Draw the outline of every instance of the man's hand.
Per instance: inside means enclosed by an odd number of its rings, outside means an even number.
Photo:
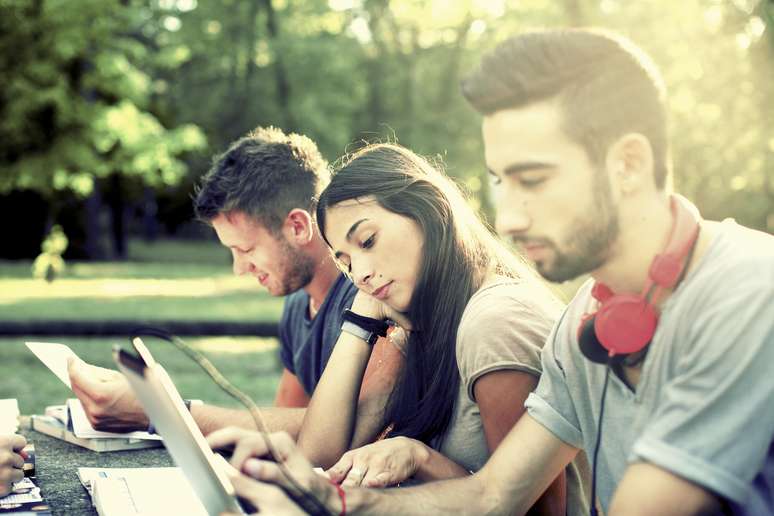
[[[23,476],[22,468],[24,463],[24,459],[18,452],[22,450],[27,444],[26,439],[20,435],[0,435],[0,496],[5,496],[9,493],[14,483],[22,480]]]
[[[102,431],[125,432],[144,430],[148,427],[149,421],[142,407],[132,392],[127,380],[120,372],[91,365],[80,360],[71,358],[68,362],[68,370],[73,391],[81,402],[88,418],[94,428]]]
[[[341,503],[336,490],[326,479],[314,471],[311,465],[298,449],[290,436],[285,431],[267,435],[234,427],[229,427],[212,433],[206,438],[213,450],[230,446],[235,447],[230,463],[241,473],[230,478],[238,495],[246,499],[263,513],[289,515],[306,514],[286,493],[290,493],[299,502],[303,497],[300,488],[323,504],[332,514],[339,514],[342,510]],[[269,439],[277,455],[275,463],[272,459],[266,437]],[[286,470],[293,477],[294,483],[285,475]],[[278,462],[284,463],[284,470],[279,466]]]

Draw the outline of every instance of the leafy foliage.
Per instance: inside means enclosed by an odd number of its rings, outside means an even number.
[[[2,0],[0,48],[5,83],[0,99],[0,192],[24,188],[47,192],[65,190],[88,194],[95,180],[117,172],[151,186],[184,185],[174,192],[185,206],[194,179],[207,165],[196,156],[179,157],[209,141],[209,152],[216,152],[256,125],[275,125],[311,136],[331,161],[357,146],[361,140],[396,140],[422,153],[442,157],[453,175],[481,201],[485,212],[487,184],[477,116],[459,95],[459,80],[484,51],[511,34],[537,26],[599,25],[627,34],[648,51],[661,68],[670,90],[675,181],[678,190],[697,201],[704,214],[713,218],[732,216],[751,226],[774,232],[774,119],[770,105],[774,86],[774,3],[768,0],[702,0],[630,2],[623,0],[257,0],[249,3],[235,0]]]
[[[0,194],[15,189],[30,189],[49,195],[59,191],[71,191],[81,196],[90,195],[96,179],[115,173],[136,177],[148,185],[176,184],[185,176],[186,166],[178,157],[183,152],[204,148],[204,134],[191,123],[168,130],[151,111],[152,81],[148,68],[153,56],[141,29],[151,11],[131,3],[99,0],[8,0],[1,3],[0,60],[5,80],[0,99]]]

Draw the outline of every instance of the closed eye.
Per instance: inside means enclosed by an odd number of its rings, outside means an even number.
[[[338,260],[339,268],[347,274],[351,274],[352,270],[351,265],[351,263],[348,263],[342,260]]]
[[[375,241],[375,234],[372,234],[371,236],[362,242],[361,247],[361,248],[366,249],[368,249],[372,247]]]
[[[522,187],[527,188],[533,188],[543,183],[546,179],[545,175],[540,177],[531,178],[527,177],[520,177],[519,181]]]

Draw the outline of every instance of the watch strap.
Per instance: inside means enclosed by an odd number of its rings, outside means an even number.
[[[184,404],[189,412],[191,411],[191,405],[197,405],[202,404],[202,401],[197,399],[183,399]],[[156,429],[152,422],[149,421],[148,428],[147,426],[146,432],[150,434],[157,434]]]
[[[343,321],[350,322],[371,333],[374,333],[382,337],[386,336],[389,325],[386,321],[360,315],[349,309],[344,309],[342,316]]]
[[[363,340],[370,345],[373,345],[376,341],[378,339],[379,335],[366,329],[361,327],[353,322],[345,320],[342,324],[341,331],[347,333]]]

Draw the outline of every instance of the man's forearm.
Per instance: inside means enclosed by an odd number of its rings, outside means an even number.
[[[346,488],[347,513],[362,515],[392,515],[463,514],[477,515],[488,514],[510,514],[509,509],[498,500],[497,491],[491,485],[487,486],[477,474],[463,478],[436,482],[413,487],[384,489]]]
[[[441,514],[448,513],[473,514],[524,514],[575,456],[578,450],[564,443],[528,415],[521,417],[482,469],[475,474],[464,478],[428,483],[421,486],[385,490],[347,490],[347,507],[353,509],[347,512],[362,514]]]
[[[234,426],[252,430],[257,430],[255,422],[249,411],[242,409],[234,409],[219,407],[211,405],[193,405],[191,409],[191,414],[204,435],[225,427]],[[289,408],[269,407],[259,409],[270,432],[285,431],[296,439],[303,420],[305,408]]]

